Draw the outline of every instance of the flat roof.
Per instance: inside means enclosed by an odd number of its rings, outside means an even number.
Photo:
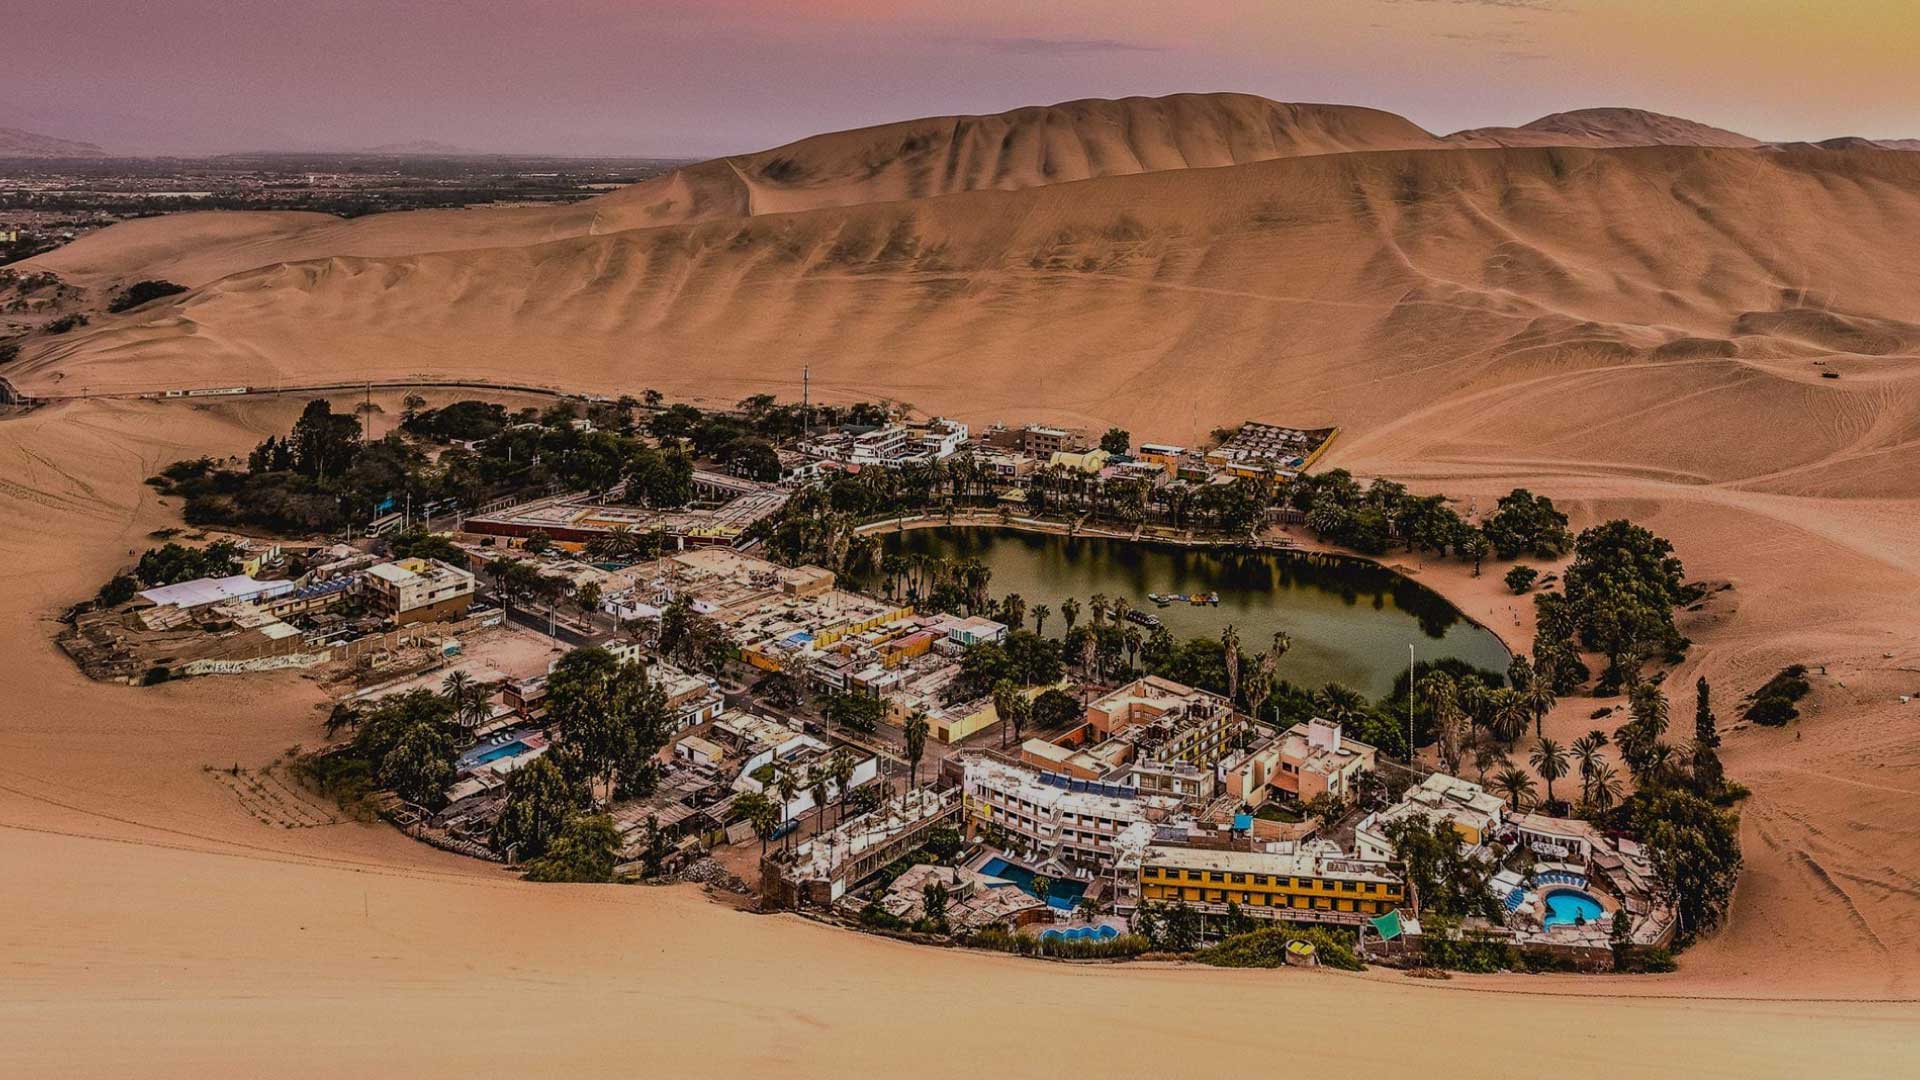
[[[141,591],[138,596],[156,605],[192,608],[230,600],[246,600],[290,591],[297,586],[293,581],[258,581],[244,574],[218,578],[203,578]]]
[[[1246,851],[1155,844],[1148,848],[1141,865],[1245,874],[1331,878],[1399,884],[1400,878],[1393,874],[1387,864],[1343,856],[1335,857],[1312,851]]]

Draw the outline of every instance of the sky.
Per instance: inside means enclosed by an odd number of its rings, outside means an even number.
[[[816,0],[0,0],[0,126],[98,143],[111,152],[188,154],[270,149],[350,149],[423,139],[489,152],[705,157],[772,147],[810,134],[921,116],[990,112],[1073,99],[1220,90],[1390,109],[1435,132],[1521,123],[1550,112],[1589,106],[1629,106],[1676,114],[1767,139],[1920,136],[1920,0]]]

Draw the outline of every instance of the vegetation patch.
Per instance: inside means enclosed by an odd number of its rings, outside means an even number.
[[[1743,714],[1745,719],[1766,726],[1783,726],[1800,716],[1795,704],[1810,692],[1811,686],[1805,677],[1807,669],[1804,665],[1794,664],[1783,669],[1750,696]]]
[[[1287,947],[1297,941],[1313,946],[1319,962],[1326,966],[1348,971],[1364,971],[1364,966],[1355,953],[1353,935],[1339,931],[1317,927],[1298,928],[1274,926],[1234,935],[1200,952],[1195,959],[1211,966],[1233,968],[1277,968],[1287,964]]]

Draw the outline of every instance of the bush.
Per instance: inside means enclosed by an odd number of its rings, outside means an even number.
[[[172,676],[170,668],[165,665],[154,665],[145,672],[142,678],[141,685],[146,686],[153,686],[170,680]]]
[[[1516,565],[1510,569],[1504,577],[1505,583],[1513,593],[1517,595],[1526,593],[1533,588],[1539,577],[1539,573],[1535,568],[1522,565]]]
[[[1131,958],[1150,951],[1152,946],[1148,938],[1135,934],[1123,934],[1107,940],[1071,940],[1014,933],[998,927],[993,927],[968,935],[962,943],[969,947],[1027,956],[1078,960]]]
[[[96,595],[97,602],[103,607],[114,607],[129,601],[137,594],[138,584],[132,576],[123,573],[117,575],[101,586]]]
[[[116,296],[109,304],[107,310],[111,313],[121,313],[156,299],[188,291],[186,286],[162,280],[144,280],[134,284]]]
[[[1669,949],[1662,947],[1633,947],[1616,950],[1616,972],[1643,974],[1669,973],[1677,969],[1677,965]]]
[[[44,328],[45,332],[50,335],[57,335],[66,333],[79,327],[87,325],[89,320],[85,314],[73,313],[61,317],[47,324]]]
[[[1782,726],[1799,716],[1795,703],[1811,691],[1811,685],[1804,677],[1807,669],[1804,665],[1796,664],[1783,669],[1752,695],[1748,706],[1743,715],[1746,719],[1765,726]]]
[[[1320,927],[1300,928],[1273,926],[1231,936],[1198,954],[1198,961],[1214,966],[1233,968],[1277,968],[1286,964],[1286,949],[1292,942],[1301,941],[1313,946],[1321,964],[1341,970],[1358,971],[1365,968],[1354,952],[1354,941],[1350,935]]]

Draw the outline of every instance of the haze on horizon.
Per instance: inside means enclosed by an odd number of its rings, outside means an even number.
[[[1920,136],[1920,83],[1910,60],[1920,49],[1920,11],[1908,0],[1217,0],[1185,5],[1056,0],[1045,7],[991,0],[962,8],[932,0],[576,0],[561,7],[524,0],[430,0],[398,6],[371,0],[318,0],[294,6],[260,0],[66,0],[7,12],[7,60],[0,72],[0,125],[99,144],[111,153],[213,153],[266,149],[349,149],[427,139],[479,151],[700,157],[755,150],[820,132],[926,115],[988,112],[1078,98],[1233,89],[1281,100],[1338,102],[1390,109],[1435,132],[1524,122],[1549,112],[1593,106],[1631,106],[1684,116],[1770,140]]]

